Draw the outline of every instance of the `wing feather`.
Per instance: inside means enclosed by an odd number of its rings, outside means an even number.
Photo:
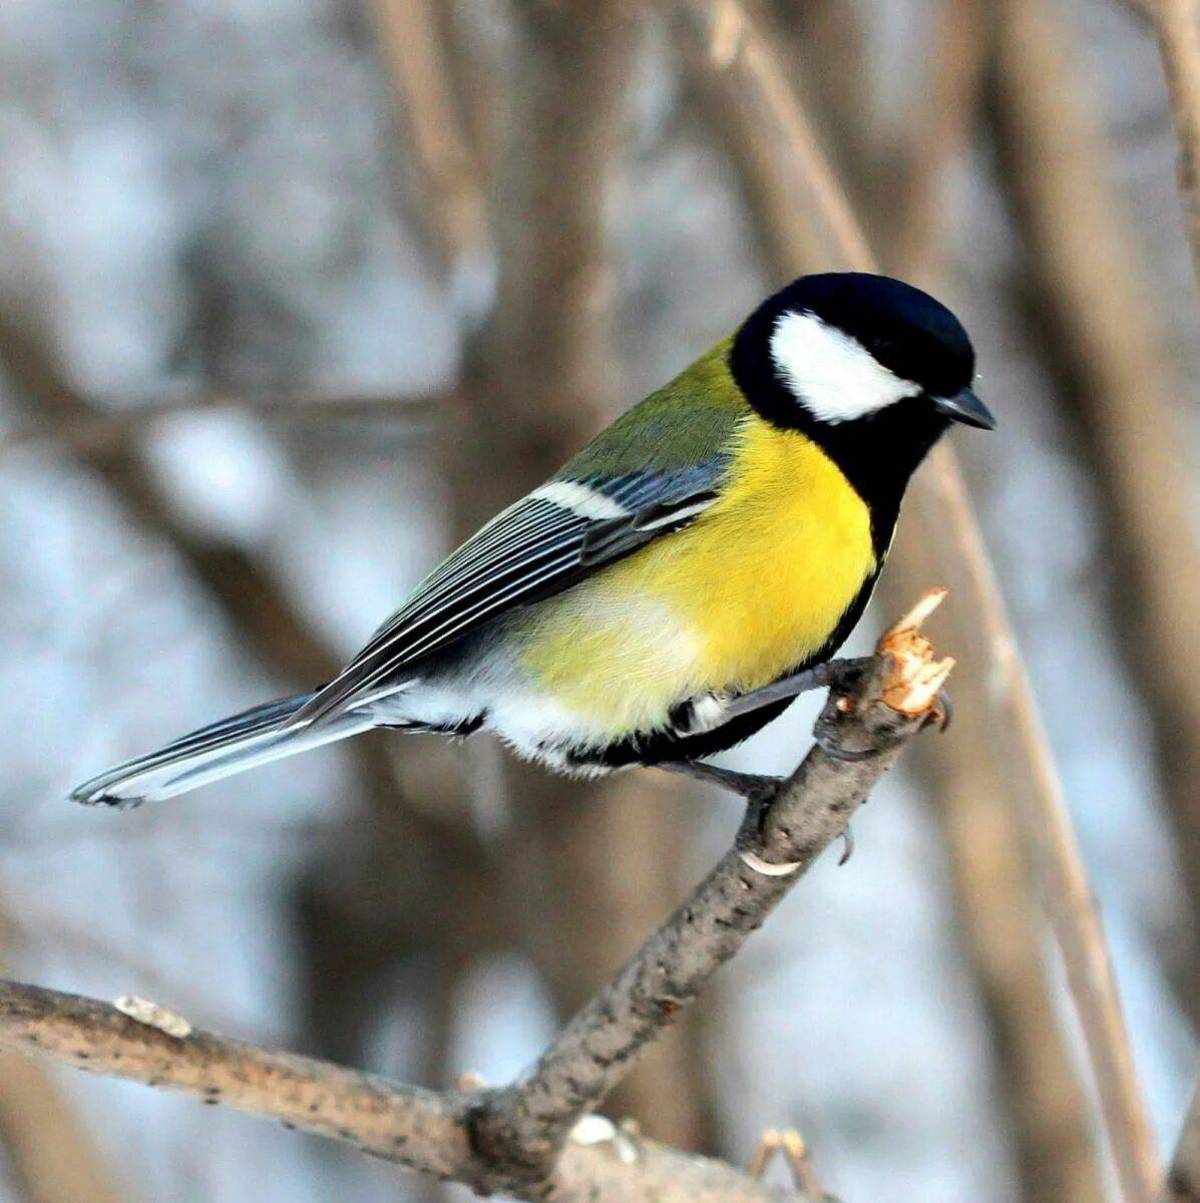
[[[697,519],[717,498],[715,487],[726,461],[721,455],[670,473],[639,471],[613,477],[596,476],[555,491],[553,482],[504,510],[453,553],[415,589],[402,607],[382,626],[350,664],[295,714],[293,725],[323,720],[379,697],[410,678],[409,666],[434,654],[505,613],[563,591],[600,568]],[[569,503],[577,486],[593,504]],[[623,516],[596,518],[588,513],[619,514]]]

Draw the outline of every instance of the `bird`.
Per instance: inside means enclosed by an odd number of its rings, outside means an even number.
[[[949,308],[913,285],[885,276],[841,271],[801,276],[764,300],[743,323],[673,379],[615,420],[551,478],[497,514],[426,576],[335,677],[314,690],[251,708],[98,775],[70,792],[75,802],[125,807],[169,798],[250,768],[377,727],[460,737],[490,730],[522,757],[569,776],[594,777],[638,766],[657,766],[707,779],[749,796],[757,777],[707,763],[778,717],[800,691],[830,681],[835,655],[862,615],[885,562],[909,478],[951,423],[993,430],[996,420],[974,391],[975,353],[965,329]]]

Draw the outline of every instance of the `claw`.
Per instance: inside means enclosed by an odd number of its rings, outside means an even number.
[[[947,691],[943,689],[938,693],[922,726],[922,731],[935,725],[940,733],[945,733],[951,726],[954,715],[954,707],[952,699]]]
[[[853,834],[850,826],[848,824],[843,832],[841,837],[844,843],[844,849],[837,863],[838,867],[845,865],[850,859],[853,853],[855,846]]]
[[[829,732],[822,731],[815,734],[814,741],[818,747],[833,759],[848,763],[855,763],[872,759],[882,754],[883,749],[873,748],[857,750],[845,748],[835,742]]]

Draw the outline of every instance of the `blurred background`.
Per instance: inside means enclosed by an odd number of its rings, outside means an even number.
[[[991,555],[1032,677],[1106,931],[1154,1137],[1167,1157],[1190,1093],[1200,1012],[1200,575],[1197,571],[1200,315],[1174,178],[1175,140],[1154,36],[1142,13],[1118,0],[766,0],[738,5],[687,0],[4,0],[0,17],[0,954],[5,975],[105,998],[136,991],[231,1035],[315,1053],[431,1085],[509,1078],[644,938],[730,841],[741,808],[647,770],[587,788],[514,766],[495,746],[371,735],[125,815],[66,806],[66,788],[103,767],[240,707],[326,679],[457,537],[540,478],[595,430],[733,328],[760,298],[800,271],[840,266],[787,122],[810,121],[885,267],[932,288],[964,317],[999,431],[959,442]],[[849,1202],[1062,1203],[1113,1197],[1090,1078],[1041,907],[1022,797],[979,698],[986,685],[968,603],[953,599],[931,633],[960,659],[957,725],[910,756],[855,822],[858,851],[844,868],[828,855],[611,1103],[655,1137],[745,1161],[767,1125],[801,1128],[827,1187]],[[0,1198],[6,1203],[405,1201],[467,1196],[219,1108],[0,1056]],[[946,576],[937,559],[948,532],[909,517],[868,628]],[[740,767],[783,772],[804,753],[814,710],[806,705],[728,759]],[[746,79],[756,72],[776,107],[765,113]]]

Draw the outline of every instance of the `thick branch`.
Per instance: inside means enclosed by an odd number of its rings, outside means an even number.
[[[472,1094],[430,1092],[312,1059],[273,1051],[196,1029],[181,1039],[130,1018],[104,1002],[7,981],[0,981],[0,1047],[38,1053],[91,1072],[181,1091],[211,1104],[223,1104],[319,1135],[349,1143],[368,1154],[438,1177],[467,1183],[482,1191],[489,1190],[493,1172],[470,1148],[465,1118],[479,1099]],[[640,1203],[783,1203],[784,1195],[717,1161],[688,1156],[649,1142],[638,1141],[632,1162],[615,1142],[587,1145],[571,1143],[541,1196],[559,1203],[581,1203],[585,1200]]]

